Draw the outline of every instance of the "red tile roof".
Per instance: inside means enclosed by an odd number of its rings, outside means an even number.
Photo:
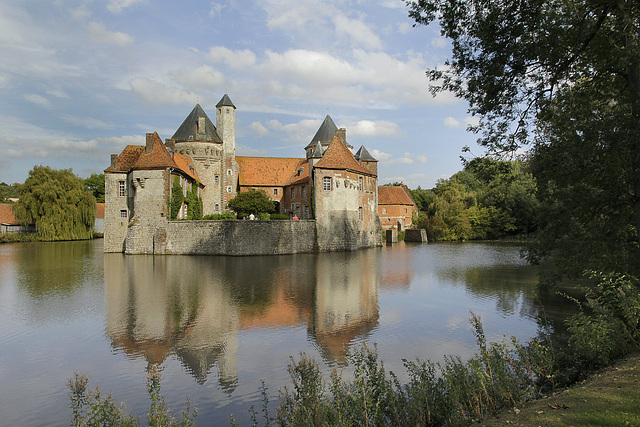
[[[100,218],[104,219],[105,215],[105,203],[96,203],[96,207],[95,218]]]
[[[415,203],[407,186],[403,185],[404,186],[382,186],[378,187],[378,205],[410,205],[415,206]]]
[[[335,135],[321,159],[313,167],[324,169],[335,169],[348,170],[367,175],[374,175],[371,171],[364,168],[357,162],[349,149]]]
[[[0,223],[4,224],[15,225],[19,225],[19,223],[16,219],[13,214],[12,209],[13,204],[0,204]]]
[[[305,159],[294,158],[247,157],[239,156],[235,158],[240,168],[239,175],[239,185],[244,186],[285,186],[288,182],[297,172],[297,166]]]
[[[151,153],[146,153],[146,146],[128,145],[118,157],[116,168],[110,166],[104,172],[128,172],[134,169],[138,170],[143,169],[159,169],[172,167],[182,172],[193,179],[201,182],[190,158],[186,156],[176,153],[171,154],[162,142],[157,132],[147,136],[153,138],[153,145]]]
[[[309,165],[307,159],[302,159],[295,168],[294,173],[291,177],[287,183],[287,185],[301,184],[309,181]]]

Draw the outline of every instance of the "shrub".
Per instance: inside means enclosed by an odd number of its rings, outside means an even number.
[[[230,212],[221,212],[223,213],[215,214],[211,214],[207,215],[202,218],[204,220],[233,220],[237,219],[235,214],[234,214]]]
[[[269,218],[271,220],[288,220],[290,219],[288,215],[280,214],[271,214]]]

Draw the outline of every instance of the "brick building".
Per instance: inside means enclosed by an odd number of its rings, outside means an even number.
[[[395,228],[401,230],[411,227],[412,223],[413,214],[418,212],[418,208],[414,201],[410,191],[406,185],[400,186],[384,186],[378,187],[378,213],[382,229],[388,229]]]

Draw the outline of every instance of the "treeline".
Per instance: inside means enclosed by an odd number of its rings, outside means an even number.
[[[419,188],[411,191],[419,210],[413,221],[415,227],[425,229],[430,241],[443,240],[450,241],[457,240],[494,239],[517,236],[522,237],[530,235],[537,230],[539,205],[536,180],[530,170],[529,163],[521,160],[501,161],[484,157],[465,162],[463,170],[446,180],[439,180],[433,189],[427,190]]]

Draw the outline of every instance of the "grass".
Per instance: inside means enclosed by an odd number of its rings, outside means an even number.
[[[571,387],[544,398],[533,401],[519,408],[501,412],[496,418],[485,419],[481,425],[488,426],[549,426],[563,425],[572,426],[581,425],[598,426],[625,425],[640,426],[640,355],[637,354],[626,358],[596,373],[586,380]]]

